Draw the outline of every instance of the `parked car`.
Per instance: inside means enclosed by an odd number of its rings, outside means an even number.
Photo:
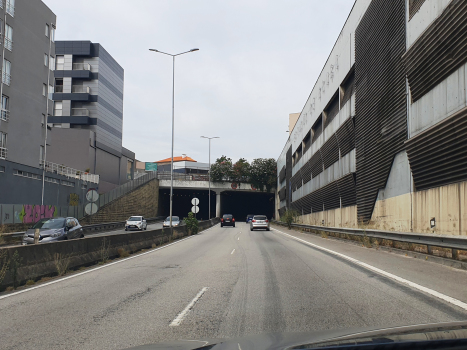
[[[144,230],[142,229],[146,230],[147,228],[147,224],[146,219],[142,216],[131,216],[126,222],[125,227],[125,231],[133,229]]]
[[[254,216],[253,214],[248,214],[246,218],[246,223],[250,223]]]
[[[179,217],[177,216],[172,216],[172,226],[175,227],[179,226],[181,225],[181,221]],[[163,223],[163,227],[170,227],[170,217],[171,216],[167,217]]]
[[[270,231],[270,225],[269,221],[265,215],[255,215],[250,223],[250,231],[252,231],[256,229],[265,229],[268,231]]]
[[[25,233],[22,240],[22,245],[34,244],[34,237],[36,229],[39,229],[39,243],[46,243],[79,238],[84,238],[84,234],[83,229],[76,218],[70,217],[56,217],[54,218],[45,218],[40,220],[29,229]]]
[[[226,226],[231,226],[235,227],[235,219],[232,214],[224,214],[222,218],[221,219],[221,227]]]

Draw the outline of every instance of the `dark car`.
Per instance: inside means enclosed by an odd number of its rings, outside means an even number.
[[[254,216],[253,214],[248,214],[246,218],[246,223],[250,223],[252,220]]]
[[[226,226],[231,226],[235,227],[235,219],[232,214],[224,214],[222,218],[221,219],[221,227]]]
[[[34,237],[36,229],[39,229],[39,243],[45,243],[78,238],[83,238],[84,236],[83,229],[76,218],[68,217],[57,217],[55,218],[45,218],[40,220],[27,230],[23,237],[22,242],[23,245],[34,244]]]

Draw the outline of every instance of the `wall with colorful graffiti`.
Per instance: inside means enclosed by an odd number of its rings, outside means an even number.
[[[23,205],[22,211],[19,214],[19,218],[21,223],[30,224],[38,222],[40,219],[53,217],[57,216],[57,211],[55,205]]]

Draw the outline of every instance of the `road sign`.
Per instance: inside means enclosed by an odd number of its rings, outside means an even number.
[[[157,171],[157,163],[146,162],[145,165],[145,171]]]
[[[86,203],[85,210],[86,214],[89,215],[95,214],[98,210],[98,206],[94,203],[88,203],[87,205]]]
[[[191,211],[196,214],[199,212],[199,207],[195,205],[195,206],[192,207]]]
[[[199,204],[199,199],[197,198],[193,198],[191,202],[193,204],[191,205],[198,206]]]
[[[99,199],[99,195],[97,191],[93,189],[91,189],[86,193],[86,197],[87,201],[91,202],[95,202]]]

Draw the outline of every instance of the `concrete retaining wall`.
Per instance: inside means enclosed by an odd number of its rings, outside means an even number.
[[[7,252],[9,259],[13,259],[13,255],[17,252],[20,263],[17,280],[19,284],[23,284],[30,279],[36,280],[44,276],[50,276],[58,274],[57,265],[59,264],[68,263],[68,269],[72,269],[97,263],[103,260],[103,255],[107,255],[110,258],[118,256],[118,249],[122,248],[131,253],[143,249],[161,245],[168,242],[170,233],[168,229],[161,229],[157,230],[132,232],[115,235],[95,237],[91,237],[75,240],[63,241],[52,243],[5,248],[2,250]],[[199,223],[200,232],[219,223],[219,219],[210,219]],[[189,235],[185,226],[174,228],[174,239],[178,239]],[[0,288],[0,289],[13,284],[12,272],[10,267]]]

